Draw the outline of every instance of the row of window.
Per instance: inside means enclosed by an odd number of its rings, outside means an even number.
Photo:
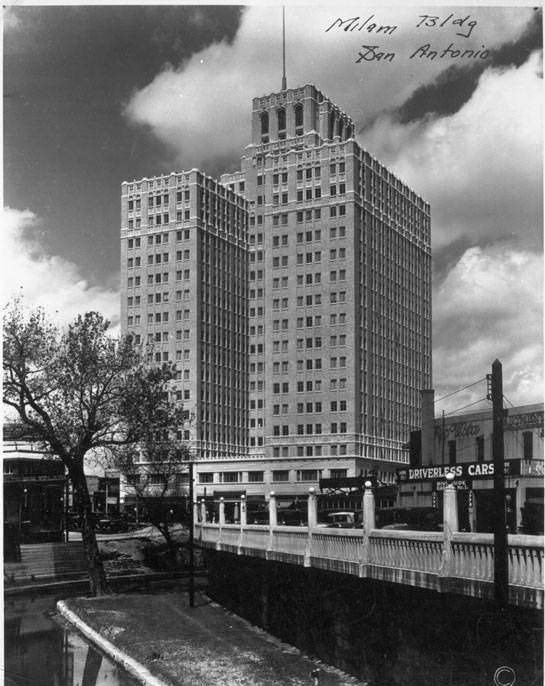
[[[165,232],[147,236],[147,245],[161,245],[169,242],[170,232]],[[183,240],[190,240],[190,232],[189,228],[184,230],[178,230],[176,233],[176,241],[179,242]],[[141,238],[139,237],[128,239],[128,248],[132,249],[141,247]]]
[[[168,252],[162,253],[149,254],[147,257],[147,265],[159,264],[168,262],[170,256]],[[128,268],[137,268],[141,266],[141,256],[127,257],[127,264]],[[180,250],[176,251],[176,261],[189,260],[190,258],[190,249]]]
[[[319,457],[324,454],[322,445],[308,445],[304,446],[296,446],[295,452],[296,456],[312,456]],[[329,444],[329,455],[334,456],[342,456],[347,455],[347,444],[341,444],[337,445],[333,444]],[[289,446],[273,446],[273,457],[289,457]],[[346,476],[346,470],[331,470],[331,478],[341,478],[341,476]],[[333,474],[337,471],[337,475]]]
[[[148,206],[151,207],[155,206],[158,207],[162,205],[168,206],[170,199],[170,195],[166,192],[165,194],[151,195],[148,196]],[[176,193],[176,202],[181,203],[182,201],[187,202],[190,200],[190,190],[180,191],[179,189]],[[128,204],[128,211],[139,210],[141,207],[141,198],[129,199]]]
[[[329,217],[346,216],[346,205],[333,205],[329,207]],[[304,221],[312,221],[312,210],[307,210],[303,211],[299,210],[296,213],[296,219],[297,223],[301,223]]]
[[[346,388],[347,379],[343,378],[337,379],[330,379],[330,389],[335,390],[339,389],[342,390]],[[273,415],[288,414],[289,410],[289,405],[285,403],[281,405],[279,404],[273,404]],[[330,407],[331,411],[346,411],[346,400],[337,401],[335,400],[330,402]],[[308,409],[309,403],[306,406],[308,411],[321,412],[322,402],[318,402],[314,404],[314,410]],[[297,389],[302,392],[305,386],[304,382],[298,382]],[[297,412],[301,414],[303,404],[298,402],[297,407]],[[263,407],[263,400],[258,400],[258,409]],[[255,404],[250,408],[255,409],[256,400],[251,400]],[[318,381],[315,382],[314,390],[317,390],[316,385]],[[307,383],[312,384],[312,381]],[[321,380],[320,383],[320,390],[321,388]]]
[[[152,215],[148,215],[148,226],[159,226],[168,225],[170,222],[170,217],[168,213]],[[135,219],[131,218],[128,219],[128,226],[129,230],[140,229],[142,225],[141,217],[136,217]],[[190,210],[185,210],[183,213],[180,211],[176,213],[176,222],[179,223],[190,220]]]
[[[217,473],[217,483],[239,483],[245,481],[244,476],[247,475],[246,481],[250,483],[263,483],[265,480],[265,472],[261,470],[250,470],[247,472],[221,472]],[[304,469],[300,470],[295,470],[295,476],[297,481],[317,481],[321,478],[323,470],[309,469]],[[290,479],[290,470],[271,470],[269,479],[273,482],[288,482]],[[215,482],[216,477],[216,473],[212,472],[199,472],[199,483],[204,484],[210,484]],[[340,478],[345,477],[347,473],[347,469],[339,469],[335,470],[330,470],[330,478]],[[304,453],[299,454],[304,455]]]
[[[296,431],[297,435],[318,435],[322,434],[322,426],[321,422],[316,424],[297,424]],[[347,422],[332,422],[330,425],[330,433],[334,434],[347,432]],[[289,435],[289,425],[282,425],[282,435]],[[280,433],[275,433],[276,429],[280,430],[280,426],[276,425],[273,428],[273,435],[280,435]]]
[[[296,171],[296,177],[298,181],[302,181],[304,178],[308,180],[315,178],[321,178],[322,166],[309,166],[305,168],[298,167]],[[329,171],[330,175],[334,175],[338,173],[345,173],[345,162],[340,162],[337,164],[332,162],[329,167]],[[273,185],[278,185],[280,180],[284,184],[288,182],[288,171],[283,171],[280,173],[274,173],[272,176]],[[264,185],[265,181],[265,176],[261,174],[258,174],[256,180],[258,185]]]

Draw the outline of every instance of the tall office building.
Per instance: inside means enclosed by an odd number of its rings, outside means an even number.
[[[355,476],[375,469],[380,481],[393,482],[396,468],[409,460],[406,446],[411,430],[420,426],[420,390],[431,386],[431,259],[429,206],[356,143],[353,121],[311,84],[253,99],[251,143],[244,149],[240,171],[221,176],[221,184],[231,192],[232,203],[240,195],[247,200],[248,228],[246,256],[248,273],[247,333],[248,337],[248,441],[236,455],[201,451],[197,493],[257,496],[273,490],[288,500],[316,485],[321,477]],[[211,415],[201,415],[196,432],[213,431]],[[214,373],[202,364],[193,370],[201,376]],[[124,226],[127,236],[132,236],[130,224]],[[173,233],[184,228],[174,223]],[[218,252],[217,265],[224,259]]]
[[[133,335],[136,343],[146,346],[150,362],[171,361],[177,365],[175,397],[183,404],[187,419],[180,436],[196,454],[206,458],[235,458],[245,454],[248,441],[247,321],[247,209],[245,200],[214,180],[195,170],[122,183],[121,241],[122,287],[122,331]]]

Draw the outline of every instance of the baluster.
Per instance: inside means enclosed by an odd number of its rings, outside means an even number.
[[[489,545],[485,545],[485,549],[486,551],[488,564],[487,575],[486,579],[493,580],[494,578],[494,563],[493,548]]]
[[[525,552],[525,548],[516,548],[512,546],[508,547],[509,573],[509,583],[517,585],[525,585],[526,579],[527,568]]]

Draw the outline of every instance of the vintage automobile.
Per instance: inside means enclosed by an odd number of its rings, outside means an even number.
[[[345,512],[334,512],[327,515],[327,526],[330,528],[354,528],[357,524],[357,516],[355,512],[343,511]]]
[[[394,508],[376,509],[376,528],[393,529],[402,529],[422,531],[440,531],[442,528],[442,517],[441,513],[437,508],[429,507],[409,507],[405,508]]]

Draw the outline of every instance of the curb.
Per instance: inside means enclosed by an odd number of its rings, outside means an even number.
[[[138,681],[146,686],[172,686],[169,682],[164,681],[152,674],[148,669],[103,637],[82,620],[77,614],[68,608],[65,601],[57,601],[57,609],[60,614],[73,625],[88,639],[97,646],[109,657],[124,668],[131,676],[135,677]]]
[[[76,586],[89,586],[89,578],[86,576],[81,578],[75,579],[55,580],[54,578],[33,584],[17,586],[6,586],[4,582],[4,595],[7,597],[31,592],[40,593],[67,587],[68,588]],[[189,579],[186,572],[157,572],[158,573],[124,575],[114,576],[107,576],[107,582],[115,585],[117,582],[122,583],[142,582],[147,583],[154,582],[171,581],[175,582]],[[206,572],[195,572],[195,583],[201,582],[206,574]]]

